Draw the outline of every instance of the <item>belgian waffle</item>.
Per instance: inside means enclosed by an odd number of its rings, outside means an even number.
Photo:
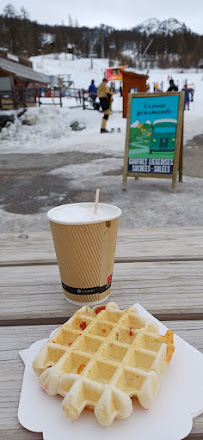
[[[105,306],[97,306],[92,309],[85,305],[81,308],[62,326],[46,344],[33,362],[34,370],[39,377],[40,386],[50,395],[60,395],[64,397],[62,407],[67,417],[72,420],[77,419],[85,407],[93,410],[98,421],[104,425],[110,425],[115,418],[127,418],[132,412],[132,402],[131,397],[137,398],[141,406],[146,409],[150,408],[157,394],[160,385],[160,381],[172,356],[174,350],[173,339],[173,332],[167,331],[165,336],[160,336],[158,327],[156,323],[146,319],[134,308],[129,308],[123,311],[114,303],[109,303]]]

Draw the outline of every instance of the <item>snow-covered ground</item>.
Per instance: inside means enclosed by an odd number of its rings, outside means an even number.
[[[60,53],[62,54],[56,54],[42,55],[30,58],[33,64],[33,69],[42,73],[45,73],[49,75],[62,76],[71,75],[70,79],[74,82],[74,87],[79,88],[88,88],[92,79],[95,79],[97,86],[104,76],[104,72],[107,67],[108,69],[108,59],[93,59],[93,69],[91,69],[91,60],[86,58],[76,59],[72,60],[72,54]]]
[[[127,192],[122,192],[122,171],[125,143],[126,120],[122,118],[122,98],[115,94],[113,105],[113,112],[108,123],[108,129],[115,128],[115,133],[102,135],[99,133],[102,114],[96,111],[83,110],[82,108],[69,108],[77,104],[75,99],[63,98],[63,108],[54,105],[31,108],[20,119],[16,119],[15,123],[2,130],[0,134],[0,154],[11,154],[11,163],[13,154],[50,154],[62,152],[77,152],[103,154],[102,158],[89,160],[84,163],[71,164],[52,170],[49,175],[62,177],[67,180],[67,185],[74,191],[94,191],[97,187],[101,187],[101,201],[108,201],[117,205],[124,211],[120,223],[120,227],[130,227],[193,226],[201,225],[203,214],[203,179],[195,177],[184,176],[184,182],[177,185],[177,194],[171,194],[171,181],[167,179],[154,179],[144,178],[136,181],[132,178],[128,179]],[[108,65],[108,60],[94,59],[94,69],[90,70],[90,59],[72,60],[70,55],[61,54],[32,57],[34,69],[48,74],[59,75],[70,74],[75,86],[87,88],[92,78],[97,86],[101,80],[105,69]],[[190,106],[191,110],[185,112],[184,131],[184,144],[195,136],[203,134],[203,73],[190,70],[180,73],[176,71],[167,71],[158,69],[149,72],[149,81],[152,91],[153,83],[163,81],[165,91],[168,86],[168,76],[172,76],[180,89],[186,79],[189,84],[194,82],[195,88],[194,102]],[[11,231],[21,232],[39,230],[45,230],[49,228],[44,209],[35,214],[22,215],[4,211],[4,205],[0,204],[0,226],[2,232]],[[71,131],[70,123],[76,120],[86,125],[86,129],[78,132]],[[22,125],[23,118],[29,118],[32,125]],[[57,203],[61,204],[63,200],[62,194]],[[120,133],[116,132],[118,127],[122,129]],[[102,193],[105,194],[105,200],[102,200]],[[47,193],[46,202],[50,199]]]

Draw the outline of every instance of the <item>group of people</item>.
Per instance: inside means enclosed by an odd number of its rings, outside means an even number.
[[[101,106],[103,113],[103,117],[100,132],[103,133],[108,133],[106,126],[109,115],[111,111],[111,104],[113,100],[112,98],[113,92],[113,88],[109,88],[107,85],[108,81],[105,77],[98,87],[95,86],[94,80],[92,80],[88,90],[90,98],[91,98],[93,105],[95,109],[99,110],[100,106]],[[185,93],[185,109],[187,108],[189,111],[189,102],[193,100],[193,96],[192,89],[188,89],[187,83],[185,83],[183,89]],[[177,92],[179,87],[175,84],[172,78],[169,81],[169,86],[166,92]],[[154,91],[157,91],[158,87],[158,83],[154,83]],[[96,98],[99,97],[99,103],[97,108]],[[191,98],[189,97],[191,93]],[[163,90],[163,83],[162,88]]]
[[[160,84],[160,86],[158,82],[153,83],[153,89],[154,93],[157,92],[163,92],[164,84],[162,80]],[[176,86],[173,79],[170,79],[169,82],[169,87],[167,91],[167,92],[174,91],[178,91],[178,86]],[[150,91],[150,86],[148,82],[147,85],[147,91]]]
[[[185,83],[183,89],[182,89],[185,93],[184,109],[187,110],[185,109],[189,110],[189,105],[190,101],[193,101],[193,96],[194,92],[192,89],[188,88],[187,83]],[[167,92],[177,92],[178,90],[178,85],[175,84],[173,78],[169,79],[169,88],[168,86]],[[157,82],[154,85],[154,92],[161,91],[163,91],[163,81],[161,85],[161,90],[159,90],[159,86]]]
[[[187,82],[184,84],[184,88],[183,86],[182,91],[184,91],[184,97],[185,95],[184,104],[184,110],[190,110],[189,105],[190,101],[193,101],[194,89],[188,87]],[[170,85],[167,91],[168,92],[174,91],[178,91],[178,87],[175,84],[173,79],[170,79],[169,84],[170,82]]]

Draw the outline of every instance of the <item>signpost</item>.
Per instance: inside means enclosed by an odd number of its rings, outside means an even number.
[[[136,178],[141,177],[149,177],[172,178],[172,191],[176,192],[176,185],[177,175],[179,172],[179,181],[182,181],[183,147],[183,122],[184,100],[184,92],[169,92],[167,93],[137,93],[128,95],[128,106],[125,153],[123,179],[123,190],[126,190],[127,178],[132,176]]]
[[[127,69],[125,68],[128,66],[116,66],[118,67],[107,68],[105,71],[105,76],[108,81],[120,80],[121,81],[123,80],[123,76],[121,70]]]

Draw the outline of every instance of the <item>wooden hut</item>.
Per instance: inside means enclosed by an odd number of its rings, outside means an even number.
[[[33,83],[35,88],[40,86],[45,85],[50,83],[50,76],[34,71],[32,68],[20,63],[17,56],[16,59],[12,61],[6,58],[0,57],[0,108],[5,110],[19,107],[19,101],[18,103],[16,97],[19,88],[26,90],[29,83]],[[29,93],[26,93],[26,105],[35,105],[35,96],[30,89]]]
[[[146,92],[146,82],[149,76],[141,74],[137,74],[134,70],[135,69],[125,69],[127,70],[122,70],[123,80],[123,116],[125,119],[127,115],[128,95],[130,93]]]

